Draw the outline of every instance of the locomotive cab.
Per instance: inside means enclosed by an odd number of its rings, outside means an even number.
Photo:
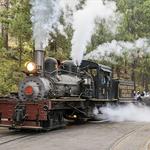
[[[96,62],[92,62],[87,60],[83,60],[81,65],[80,68],[83,71],[89,72],[88,73],[93,79],[94,85],[93,94],[93,98],[100,99],[110,99],[112,98],[111,93],[111,84],[112,76],[112,72],[110,67],[95,63]]]

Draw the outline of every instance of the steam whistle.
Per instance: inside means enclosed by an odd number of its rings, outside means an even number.
[[[80,68],[77,64],[77,76],[80,76]]]

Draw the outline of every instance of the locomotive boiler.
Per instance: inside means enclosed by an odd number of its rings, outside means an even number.
[[[26,128],[33,129],[43,129],[48,130],[60,127],[65,126],[65,119],[69,119],[77,121],[84,121],[95,117],[93,111],[96,106],[98,108],[109,103],[117,104],[122,102],[131,101],[132,94],[133,90],[133,83],[130,81],[126,81],[122,80],[112,79],[112,71],[110,67],[95,63],[87,60],[83,60],[80,66],[76,66],[71,60],[60,62],[54,58],[49,57],[44,59],[44,50],[35,50],[35,61],[27,63],[25,72],[26,76],[24,80],[19,83],[18,91],[17,96],[1,97],[0,100],[0,126],[7,127],[11,129],[22,129]]]
[[[43,76],[29,76],[22,81],[19,86],[19,93],[18,91],[19,96],[19,100],[24,101],[29,101],[27,100],[35,101],[42,100],[46,98],[50,98],[69,97],[80,97],[84,95],[83,90],[80,89],[81,85],[84,85],[84,89],[88,86],[90,87],[92,82],[92,78],[91,77],[87,75],[83,78],[81,74],[77,71],[78,68],[70,61],[66,61],[61,64],[63,64],[58,70],[58,64],[56,59],[52,58],[48,58],[45,60],[44,67],[44,71],[45,71]]]

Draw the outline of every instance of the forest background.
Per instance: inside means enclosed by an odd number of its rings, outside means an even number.
[[[32,25],[30,19],[30,5],[29,0],[0,0],[0,95],[5,95],[13,91],[17,91],[17,86],[24,75],[22,71],[23,71],[25,62],[31,60],[33,56],[34,44],[32,38]],[[105,21],[101,21],[97,20],[96,25],[95,31],[92,36],[91,40],[88,44],[86,53],[88,53],[95,49],[100,45],[107,42],[111,42],[112,40],[121,41],[130,41],[132,42],[140,38],[150,39],[150,0],[114,0],[117,5],[117,11],[122,14],[121,22],[117,28],[117,33],[114,34],[108,30],[106,26]],[[135,49],[132,54],[127,51],[121,55],[111,54],[111,58],[113,62],[106,60],[104,57],[96,61],[105,65],[109,65],[113,70],[113,77],[119,79],[123,78],[128,79],[134,80],[135,90],[143,90],[150,91],[150,51],[147,50],[146,52],[142,49]],[[54,28],[55,32],[54,33],[50,33],[52,38],[46,50],[46,55],[62,60],[70,58],[71,45],[71,41],[73,34],[73,29],[71,24],[65,24],[65,19],[63,11],[59,20],[60,24],[64,27],[64,31],[66,35],[62,34],[56,27]],[[82,9],[82,7],[86,2],[86,0],[81,0],[76,9]],[[71,15],[71,10],[67,9],[69,10]]]

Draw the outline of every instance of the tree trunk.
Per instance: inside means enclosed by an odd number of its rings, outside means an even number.
[[[134,91],[136,91],[136,83],[135,74],[135,70],[136,69],[132,68],[132,80],[134,84]]]
[[[150,77],[146,76],[145,81],[145,91],[148,92],[149,90],[148,84],[149,82],[149,78]]]
[[[117,68],[116,69],[117,78],[120,79],[120,70],[121,69]]]
[[[8,43],[8,25],[7,25],[3,23],[2,22],[1,29],[1,33],[3,41],[3,45],[8,51],[8,46],[9,48]]]
[[[143,90],[145,87],[145,76],[143,72],[141,72],[141,76],[143,77],[141,77],[142,83],[141,83]]]
[[[4,38],[3,36],[4,40],[4,46],[8,51],[9,47],[8,40],[9,42],[8,35],[8,25],[4,25],[6,26],[5,29]]]
[[[20,38],[19,41],[19,67],[21,70],[22,58],[22,54],[23,50],[22,43],[22,38]]]
[[[5,24],[1,23],[1,36],[4,37],[4,25]]]
[[[6,23],[2,23],[2,35],[4,47],[8,50],[9,46],[8,42],[9,40],[8,29],[9,31],[9,25],[6,21]],[[10,1],[8,0],[6,0],[5,2],[5,6],[4,4],[6,11],[7,9],[7,13],[8,13]],[[7,14],[5,19],[8,21],[9,17],[8,19],[8,15]]]
[[[112,66],[112,78],[114,78],[115,70],[114,71],[114,66]]]

